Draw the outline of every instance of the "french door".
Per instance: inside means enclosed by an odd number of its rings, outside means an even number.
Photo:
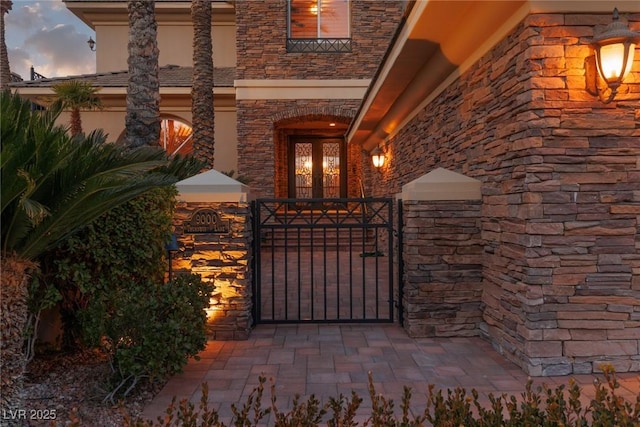
[[[289,142],[289,198],[336,198],[345,197],[346,191],[345,155],[344,141],[340,138],[298,137],[292,137]]]

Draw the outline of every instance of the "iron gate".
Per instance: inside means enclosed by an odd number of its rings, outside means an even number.
[[[252,204],[254,224],[254,318],[257,323],[350,322],[394,322],[393,245],[393,204],[390,198],[344,199],[258,199]]]

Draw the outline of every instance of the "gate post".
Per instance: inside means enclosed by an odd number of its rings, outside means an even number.
[[[178,197],[173,223],[179,250],[171,259],[174,276],[184,273],[192,273],[199,274],[203,280],[213,282],[215,287],[210,300],[210,305],[207,311],[207,329],[211,339],[228,340],[243,340],[248,338],[253,321],[252,316],[252,275],[251,266],[252,232],[249,187],[215,170],[210,170],[177,183]]]
[[[482,319],[481,303],[482,291],[482,262],[483,246],[481,236],[481,194],[479,181],[444,169],[439,168],[404,186],[401,195],[403,216],[401,220],[402,227],[404,276],[401,281],[404,313],[404,327],[410,337],[443,337],[479,335],[479,326]]]

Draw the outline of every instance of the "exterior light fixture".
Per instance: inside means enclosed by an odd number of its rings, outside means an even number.
[[[176,233],[172,233],[169,237],[169,241],[165,243],[165,248],[167,252],[168,264],[168,277],[169,281],[173,281],[173,271],[172,266],[173,254],[179,251],[180,249],[178,245]]]
[[[87,43],[91,51],[95,51],[96,42],[90,37]]]
[[[640,41],[640,33],[631,31],[627,25],[619,21],[619,13],[616,7],[613,12],[613,21],[606,27],[604,31],[594,36],[591,45],[595,51],[595,68],[592,63],[587,62],[585,73],[587,80],[587,91],[598,96],[603,103],[610,103],[616,95],[617,91],[623,80],[631,70],[633,63],[636,44]],[[603,92],[598,85],[598,76],[605,82],[610,92],[608,96],[603,96]],[[597,74],[594,69],[597,68]]]
[[[381,168],[384,164],[385,160],[385,156],[382,150],[378,147],[377,147],[371,152],[371,156],[374,167],[379,168]]]

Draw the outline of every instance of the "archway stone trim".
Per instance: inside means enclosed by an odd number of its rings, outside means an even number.
[[[350,123],[357,111],[350,108],[344,108],[337,106],[305,106],[279,111],[272,115],[271,119],[276,129],[281,126],[300,122],[322,120],[327,120],[334,121],[346,124]]]

